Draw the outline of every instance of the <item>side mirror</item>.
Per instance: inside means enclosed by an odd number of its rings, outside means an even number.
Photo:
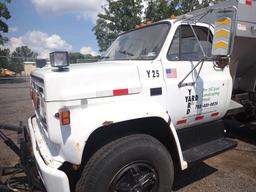
[[[212,55],[218,57],[227,57],[231,54],[233,45],[234,29],[235,29],[234,24],[235,26],[236,11],[232,10],[222,10],[220,11],[216,11],[215,14],[216,17],[214,27],[215,27],[213,39],[212,51]]]
[[[228,56],[216,56],[215,61],[215,67],[222,69],[224,68],[229,64],[230,60]]]

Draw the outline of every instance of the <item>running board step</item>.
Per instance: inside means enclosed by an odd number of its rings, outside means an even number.
[[[183,155],[184,159],[188,162],[189,165],[216,155],[222,152],[235,147],[237,146],[237,142],[231,140],[227,138],[220,138],[215,140],[214,140],[192,148],[183,151]]]

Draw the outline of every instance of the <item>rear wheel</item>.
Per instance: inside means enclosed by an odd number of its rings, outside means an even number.
[[[130,135],[132,136],[127,136],[114,141],[104,146],[95,153],[90,159],[86,165],[77,184],[76,189],[77,192],[150,192],[167,192],[171,190],[174,174],[173,163],[170,154],[166,149],[159,141],[152,137],[147,135]]]

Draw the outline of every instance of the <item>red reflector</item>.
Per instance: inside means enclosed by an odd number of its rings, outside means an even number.
[[[252,6],[252,0],[246,0],[246,5],[248,5]]]
[[[211,116],[214,117],[218,116],[219,114],[219,112],[214,112],[216,113],[212,113]]]
[[[186,118],[185,120],[181,120],[177,121],[176,125],[177,124],[178,125],[187,123],[187,122]]]
[[[60,110],[59,111],[59,118],[61,125],[69,125],[70,123],[70,111],[65,109],[64,110],[62,109]]]
[[[197,120],[203,120],[204,118],[204,116],[198,116],[194,119]]]
[[[113,90],[113,95],[116,96],[123,95],[127,95],[128,93],[128,89],[116,89],[118,90]]]

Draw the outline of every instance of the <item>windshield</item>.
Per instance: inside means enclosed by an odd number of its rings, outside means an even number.
[[[125,33],[117,38],[109,49],[106,53],[103,58],[106,60],[151,60],[155,59],[158,55],[160,51],[168,32],[170,27],[170,23],[162,23],[154,25],[135,30]]]

